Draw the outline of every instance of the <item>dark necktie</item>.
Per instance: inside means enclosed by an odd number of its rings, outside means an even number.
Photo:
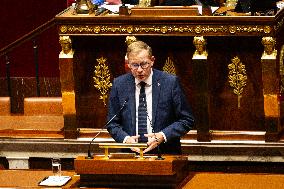
[[[140,90],[139,98],[138,115],[138,133],[140,136],[138,142],[147,142],[147,138],[143,135],[146,134],[147,134],[147,104],[146,100],[145,87],[146,83],[142,81],[143,82],[140,82],[141,89]]]

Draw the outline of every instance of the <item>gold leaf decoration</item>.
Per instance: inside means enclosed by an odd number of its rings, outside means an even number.
[[[238,108],[240,108],[240,100],[242,96],[240,95],[244,92],[243,91],[244,86],[246,86],[247,77],[245,67],[237,56],[232,59],[232,63],[228,65],[229,73],[228,75],[229,81],[230,86],[233,87],[233,91],[238,97]]]
[[[163,71],[168,72],[166,73],[170,73],[176,75],[176,71],[175,68],[174,63],[170,57],[168,57],[164,66],[163,67]]]
[[[95,85],[94,83],[95,88],[96,88],[100,91],[101,95],[99,99],[103,100],[104,105],[106,106],[106,101],[108,96],[107,94],[109,90],[112,85],[112,84],[110,81],[110,75],[108,67],[106,64],[106,61],[107,59],[103,57],[99,58],[101,59],[96,59],[99,65],[95,66],[94,76],[95,75],[93,78]]]

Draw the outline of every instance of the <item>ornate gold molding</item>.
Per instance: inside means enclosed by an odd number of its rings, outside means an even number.
[[[173,60],[169,57],[168,56],[165,64],[163,67],[163,71],[167,72],[168,73],[176,75],[176,72]]]
[[[268,34],[272,32],[273,28],[271,26],[253,25],[228,25],[230,26],[224,25],[174,25],[168,24],[170,25],[64,25],[60,26],[59,30],[61,34],[77,34],[75,33],[82,34],[112,34],[116,33],[121,34],[172,34],[176,33],[179,34],[186,34],[190,33],[195,35],[198,34],[210,35],[211,34],[231,34],[236,35],[260,33],[264,34]]]
[[[99,99],[103,100],[104,105],[106,106],[106,101],[108,96],[107,94],[109,90],[112,85],[112,84],[110,81],[110,75],[109,70],[107,65],[105,64],[107,59],[103,57],[99,58],[101,59],[97,59],[98,64],[99,65],[95,66],[94,76],[95,75],[93,78],[94,80],[95,88],[96,88],[100,91],[101,95]]]
[[[243,87],[246,86],[246,82],[247,78],[245,67],[237,56],[232,59],[232,63],[228,65],[229,72],[228,77],[230,86],[234,88],[233,89],[234,94],[236,94],[238,98],[238,108],[240,108],[240,100],[242,96],[241,95],[243,92]]]

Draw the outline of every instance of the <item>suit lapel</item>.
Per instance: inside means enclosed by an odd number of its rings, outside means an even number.
[[[157,73],[157,71],[153,69],[152,88],[152,123],[153,127],[154,127],[156,118],[157,109],[157,105],[159,100],[160,92],[160,87],[161,89],[160,84],[161,86],[160,79],[160,75],[158,71]],[[154,132],[156,132],[154,128]]]

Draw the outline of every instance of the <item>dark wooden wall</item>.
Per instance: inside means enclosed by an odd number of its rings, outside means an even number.
[[[209,78],[208,84],[209,92],[209,118],[211,125],[210,130],[259,131],[265,131],[263,122],[264,118],[262,89],[261,66],[260,60],[263,49],[260,37],[247,37],[243,38],[233,37],[207,37],[207,49],[209,54],[207,63]],[[112,79],[124,73],[124,59],[126,47],[124,36],[80,37],[73,37],[73,47],[75,51],[75,61],[76,99],[77,116],[79,123],[79,127],[91,127],[100,128],[105,122],[107,108],[99,98],[100,94],[94,86],[93,80],[94,72],[94,68],[98,63],[96,59],[102,57],[106,57]],[[154,55],[156,57],[155,68],[162,70],[167,57],[171,57],[174,61],[177,74],[180,80],[197,120],[204,119],[202,112],[199,111],[195,98],[194,85],[192,77],[193,73],[192,68],[192,56],[195,49],[192,42],[194,37],[153,37],[139,36],[137,37],[152,46]],[[228,65],[236,55],[240,58],[245,67],[248,78],[241,100],[241,107],[238,109],[237,96],[233,93],[233,89],[229,86],[228,77]]]

